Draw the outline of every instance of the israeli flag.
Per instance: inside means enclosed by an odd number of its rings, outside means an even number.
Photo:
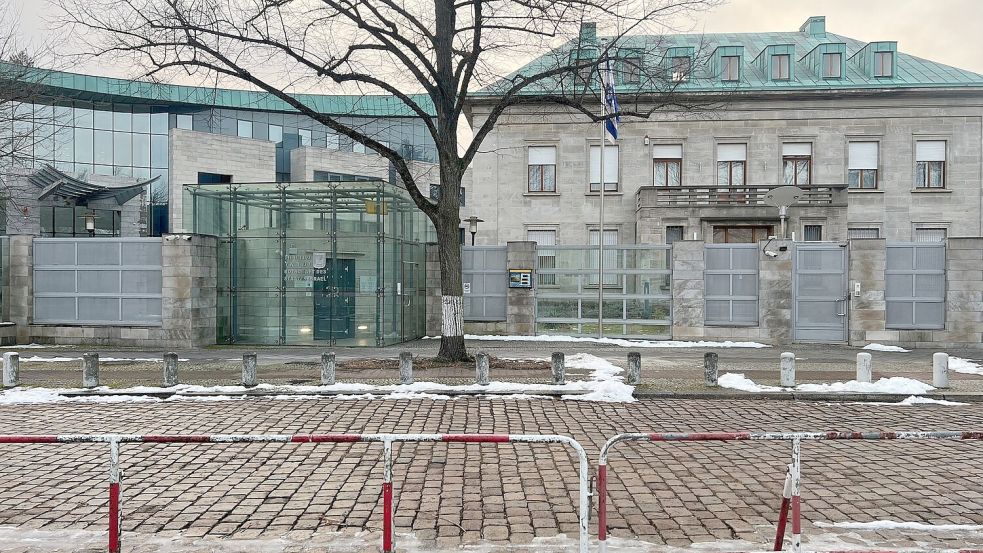
[[[601,80],[604,91],[602,99],[605,116],[609,116],[620,112],[620,108],[616,97],[614,76],[609,59],[605,64]],[[605,126],[607,138],[610,142],[615,143],[618,139],[618,126],[620,122],[620,116],[605,119]]]

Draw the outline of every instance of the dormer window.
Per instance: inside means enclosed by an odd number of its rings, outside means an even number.
[[[890,51],[886,51],[882,52],[874,52],[874,77],[893,77],[893,69],[894,53]]]
[[[682,82],[688,80],[691,69],[691,57],[686,56],[671,57],[670,69],[672,82]]]
[[[841,78],[842,74],[842,55],[839,53],[824,53],[822,56],[822,74],[823,78]]]
[[[626,57],[621,61],[622,72],[621,70],[622,83],[629,84],[636,84],[640,82],[641,66],[642,61],[640,57]]]
[[[771,56],[771,76],[772,80],[790,80],[790,55],[786,54],[779,54]]]
[[[720,58],[721,62],[721,81],[740,81],[740,56],[723,56]]]

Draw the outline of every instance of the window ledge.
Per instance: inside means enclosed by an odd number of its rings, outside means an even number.
[[[911,189],[912,194],[913,193],[952,193],[952,190],[947,188],[929,188],[917,188]]]
[[[604,197],[613,196],[622,196],[625,194],[620,191],[608,191],[604,192]],[[586,192],[585,195],[586,196],[600,197],[600,192]]]
[[[556,197],[561,195],[556,192],[527,192],[522,194],[523,196],[532,197]]]
[[[875,189],[866,189],[852,188],[848,188],[848,194],[883,194],[884,192],[883,190],[874,188]]]

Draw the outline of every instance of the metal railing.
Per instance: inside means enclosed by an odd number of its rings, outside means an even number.
[[[737,186],[715,185],[682,185],[680,186],[652,186],[642,187],[638,194],[638,207],[681,207],[704,206],[744,206],[753,205],[768,206],[764,201],[766,194],[779,185],[751,185]],[[806,194],[798,201],[796,205],[817,205],[846,204],[841,196],[847,185],[809,185],[799,187],[806,190]]]
[[[399,442],[485,443],[559,443],[573,448],[579,457],[579,553],[588,553],[589,536],[590,496],[588,480],[588,459],[584,449],[574,438],[558,435],[460,434],[220,434],[186,435],[71,434],[67,435],[0,435],[0,444],[24,444],[107,443],[110,449],[109,486],[109,528],[108,553],[119,553],[121,549],[121,529],[122,517],[121,492],[122,472],[120,468],[120,445],[126,443],[149,444],[233,443],[339,443],[374,442],[383,444],[384,471],[382,492],[383,498],[383,528],[382,553],[392,553],[394,549],[392,462],[392,443]]]
[[[790,441],[792,446],[792,462],[788,465],[786,482],[781,503],[774,550],[779,552],[783,547],[789,507],[791,511],[792,526],[791,549],[796,553],[801,553],[801,441],[841,440],[888,440],[913,439],[983,440],[983,431],[937,431],[933,432],[712,432],[682,433],[626,433],[617,435],[609,439],[602,448],[599,456],[596,489],[598,504],[598,535],[599,549],[602,553],[607,551],[607,460],[611,448],[618,443],[626,441],[670,442],[743,441]]]

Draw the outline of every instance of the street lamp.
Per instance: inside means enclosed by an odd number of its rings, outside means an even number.
[[[471,245],[474,246],[475,241],[475,237],[477,230],[477,224],[484,221],[476,216],[473,215],[464,220],[469,223],[469,231],[471,235]]]
[[[85,229],[90,237],[94,237],[95,233],[96,225],[96,216],[93,211],[89,211],[82,216],[84,223]]]

